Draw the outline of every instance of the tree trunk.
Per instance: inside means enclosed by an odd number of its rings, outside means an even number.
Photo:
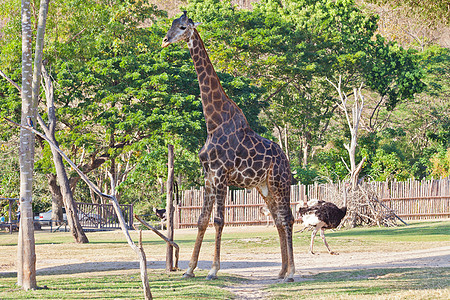
[[[308,156],[309,144],[307,138],[305,137],[302,144],[302,154],[303,152],[302,163],[303,167],[307,167],[308,163]]]
[[[173,241],[174,235],[174,217],[173,194],[174,172],[174,146],[169,144],[168,147],[168,172],[166,200],[166,205],[167,227],[167,236],[170,241]],[[166,250],[166,271],[169,272],[175,270],[173,266],[173,246],[167,243]]]
[[[279,145],[282,149],[283,151],[284,146],[282,134],[282,130],[277,126],[275,126],[277,130],[278,134]]]
[[[63,220],[63,203],[62,196],[60,188],[57,183],[57,178],[55,174],[47,174],[48,185],[52,196],[52,212],[51,219],[56,222],[54,223],[60,225]]]
[[[289,124],[285,123],[284,132],[284,151],[289,162],[290,159],[289,156],[290,155],[289,151],[288,140],[288,125]]]
[[[67,221],[73,237],[77,243],[88,243],[89,241],[83,230],[78,217],[78,213],[71,189],[70,189],[68,177],[63,164],[62,158],[53,148],[52,150],[53,158],[57,175],[57,178],[60,186],[62,197],[66,211]]]
[[[347,107],[347,103],[348,99],[346,94],[342,92],[341,86],[341,82],[342,78],[340,75],[339,78],[338,85],[336,85],[327,79],[327,81],[333,85],[339,95],[340,103],[338,101],[337,105],[341,108],[345,115],[346,119],[351,135],[350,144],[344,144],[344,146],[348,152],[349,156],[350,164],[349,170],[352,190],[355,190],[358,183],[358,176],[362,168],[365,158],[363,158],[357,167],[356,162],[356,151],[358,134],[358,130],[364,104],[364,98],[361,93],[362,85],[358,89],[354,88],[354,103],[351,111],[353,115],[350,117]]]
[[[32,190],[33,176],[35,135],[27,130],[21,129],[20,134],[19,158],[20,170],[20,223],[18,245],[17,283],[25,290],[33,289],[37,289],[36,276],[36,261],[34,231],[34,219],[32,209]],[[49,0],[41,0],[36,37],[36,41],[34,67],[34,73],[32,65],[32,38],[30,0],[22,0],[22,8],[21,12],[22,20],[22,94],[21,92],[22,105],[21,124],[26,125],[33,126],[33,121],[36,121],[38,96],[39,96],[40,76],[44,42],[44,37]]]
[[[60,186],[57,186],[55,181],[53,188],[58,190],[57,194],[61,195],[62,201],[66,209],[67,222],[74,238],[77,243],[88,243],[89,241],[83,230],[79,220],[75,201],[74,200],[68,177],[61,156],[56,149],[52,148],[52,152],[53,160],[56,172],[56,178]],[[45,132],[46,136],[51,140],[51,142],[58,146],[55,136],[56,118],[53,95],[53,86],[50,77],[44,67],[42,68],[45,85],[45,91],[47,103],[49,125],[48,128],[40,117],[39,120],[41,126]]]

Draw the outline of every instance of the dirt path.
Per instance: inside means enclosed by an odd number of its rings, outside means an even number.
[[[294,278],[296,282],[305,280],[304,276],[317,274],[323,272],[364,269],[403,268],[444,267],[450,267],[450,246],[422,250],[408,251],[391,253],[383,252],[375,252],[345,253],[335,256],[325,253],[321,253],[317,255],[301,254],[296,256],[296,274]],[[241,262],[227,259],[222,264],[222,271],[241,276],[249,280],[242,284],[227,287],[227,289],[237,295],[239,299],[264,299],[268,297],[264,289],[271,284],[282,282],[276,278],[280,267],[277,255],[265,255],[261,258],[258,254],[258,260],[245,259]]]
[[[364,269],[397,268],[446,267],[450,267],[450,246],[420,250],[397,252],[368,252],[342,253],[338,255],[330,255],[324,251],[316,255],[305,254],[296,254],[296,273],[294,277],[296,282],[304,280],[308,276],[324,272]],[[240,276],[246,279],[240,284],[235,284],[225,288],[236,295],[238,299],[265,299],[269,296],[265,290],[269,285],[282,282],[277,276],[280,268],[280,259],[279,254],[253,254],[226,254],[221,263],[221,272]],[[83,273],[88,273],[92,276],[96,272],[106,272],[110,274],[127,270],[134,272],[139,269],[138,261],[90,261],[78,258],[72,259],[61,259],[53,258],[41,260],[38,266],[38,274],[71,274],[78,276]],[[166,264],[162,256],[155,260],[149,260],[149,269],[164,269]],[[199,260],[198,269],[208,270],[211,265],[211,261]],[[189,262],[183,258],[178,266],[182,269],[186,269]]]

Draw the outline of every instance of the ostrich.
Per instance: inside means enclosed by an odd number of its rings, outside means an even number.
[[[341,208],[339,208],[334,204],[330,202],[320,201],[316,199],[312,199],[308,202],[306,207],[300,207],[298,211],[301,216],[303,224],[305,227],[314,227],[311,237],[310,248],[309,252],[314,255],[313,248],[314,239],[318,230],[320,230],[320,234],[329,253],[333,255],[338,255],[338,253],[331,250],[325,238],[324,231],[326,229],[332,229],[337,227],[346,214],[347,210],[346,204]],[[346,200],[344,197],[344,203]]]
[[[161,230],[164,229],[164,223],[166,220],[166,209],[158,209],[154,207],[153,206],[153,211],[160,220],[161,224]]]

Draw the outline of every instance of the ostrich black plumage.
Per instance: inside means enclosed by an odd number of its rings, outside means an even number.
[[[333,255],[338,255],[338,253],[331,250],[325,238],[324,231],[326,229],[332,229],[337,227],[346,214],[347,210],[346,206],[339,208],[334,204],[330,202],[321,201],[314,199],[309,201],[306,207],[299,207],[299,213],[301,216],[303,224],[306,228],[310,226],[314,227],[311,237],[310,247],[309,252],[314,255],[313,248],[314,238],[319,230],[324,243],[327,248],[329,253]]]
[[[158,209],[154,207],[153,206],[153,211],[160,220],[161,222],[161,229],[165,228],[164,227],[164,223],[166,220],[166,209]]]

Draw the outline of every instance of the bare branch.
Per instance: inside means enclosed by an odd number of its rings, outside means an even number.
[[[369,126],[373,131],[373,129],[375,125],[372,121],[375,115],[380,108],[380,106],[382,103],[384,99],[384,95],[383,97],[382,95],[379,101],[373,110],[371,115],[369,119]]]
[[[22,93],[21,87],[15,82],[11,79],[5,74],[4,73],[4,72],[0,70],[0,75],[4,78],[15,87],[16,87],[16,89],[20,92],[18,93]]]
[[[345,161],[342,156],[340,157],[346,168],[349,173],[351,172],[351,171],[348,165]]]
[[[86,30],[86,28],[83,28],[82,30],[67,40],[69,41],[65,42],[68,43],[74,40]]]
[[[169,239],[157,229],[146,222],[139,216],[135,214],[135,218],[143,225],[154,232],[165,241],[176,249],[175,252],[175,258],[176,258],[174,266],[175,269],[178,270],[179,249],[179,246],[174,242]]]

